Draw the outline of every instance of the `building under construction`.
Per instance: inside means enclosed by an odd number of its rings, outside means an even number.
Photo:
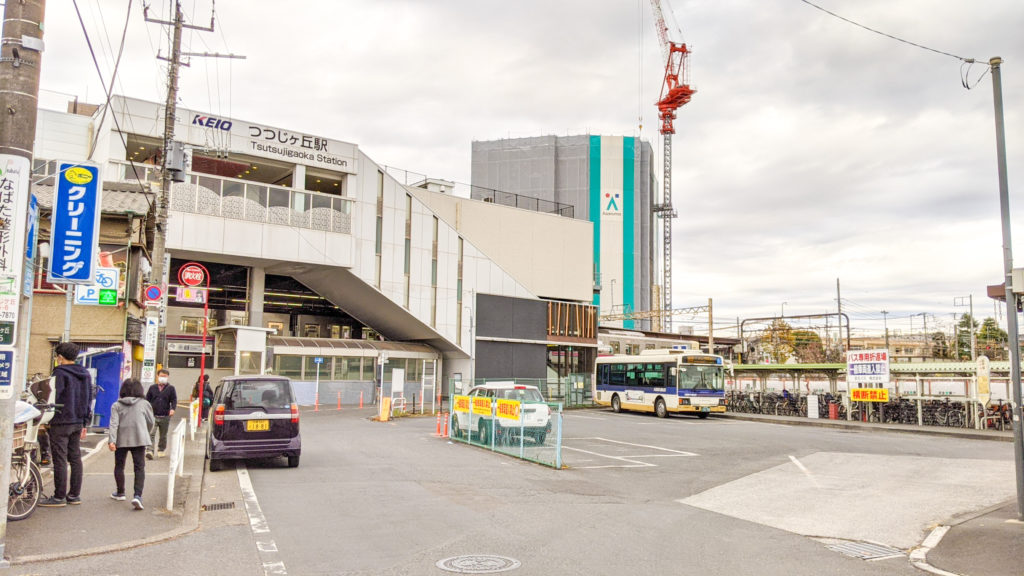
[[[595,286],[594,303],[603,315],[656,309],[659,298],[652,294],[657,282],[656,256],[660,247],[657,234],[652,234],[655,225],[653,205],[657,188],[650,143],[634,137],[585,135],[549,136],[472,142],[472,198],[525,208],[553,212],[592,222],[594,231],[593,249]],[[629,329],[648,330],[657,322],[647,318],[603,323]]]

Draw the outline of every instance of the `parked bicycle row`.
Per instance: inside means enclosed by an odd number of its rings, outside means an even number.
[[[1012,408],[1009,403],[1002,401],[993,402],[984,408],[979,404],[947,399],[928,399],[919,401],[904,397],[894,397],[887,403],[853,402],[850,418],[861,421],[918,425],[957,427],[975,427],[978,421],[985,429],[1012,430]],[[789,393],[729,391],[727,395],[729,412],[808,417],[808,396]],[[819,418],[847,419],[847,409],[842,395],[827,393],[818,395],[817,413]]]

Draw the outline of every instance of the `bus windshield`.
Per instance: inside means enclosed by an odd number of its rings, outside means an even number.
[[[720,366],[705,366],[685,365],[679,367],[678,376],[678,390],[722,390],[724,387],[724,377]]]

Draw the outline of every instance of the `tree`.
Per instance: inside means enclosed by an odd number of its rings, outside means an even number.
[[[946,334],[940,331],[937,331],[931,334],[931,344],[933,357],[941,359],[951,359],[953,356],[953,351],[951,347]]]
[[[762,340],[762,345],[763,349],[769,356],[772,362],[780,364],[785,363],[794,356],[794,337],[792,329],[790,325],[781,319],[776,317],[768,327]]]
[[[983,354],[994,360],[1007,360],[1007,351],[1008,333],[1000,328],[994,318],[989,317],[984,320],[978,332],[976,345],[978,355]]]
[[[792,333],[794,344],[794,352],[798,361],[802,363],[822,363],[826,361],[826,354],[820,337],[816,332],[808,330],[794,330]]]
[[[957,325],[956,359],[961,360],[969,360],[971,357],[971,336],[972,330],[976,332],[979,326],[976,320],[969,314],[963,314],[960,321]]]

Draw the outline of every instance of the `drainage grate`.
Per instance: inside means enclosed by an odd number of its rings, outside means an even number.
[[[518,568],[521,564],[518,560],[501,556],[476,554],[478,555],[464,555],[437,561],[436,566],[446,571],[467,574],[487,574],[508,571]]]
[[[202,511],[212,511],[221,510],[234,509],[236,503],[232,502],[225,503],[221,503],[207,504],[202,506]]]
[[[851,557],[858,558],[865,560],[870,560],[900,556],[904,555],[904,551],[883,545],[863,542],[844,541],[826,544],[829,549]]]

